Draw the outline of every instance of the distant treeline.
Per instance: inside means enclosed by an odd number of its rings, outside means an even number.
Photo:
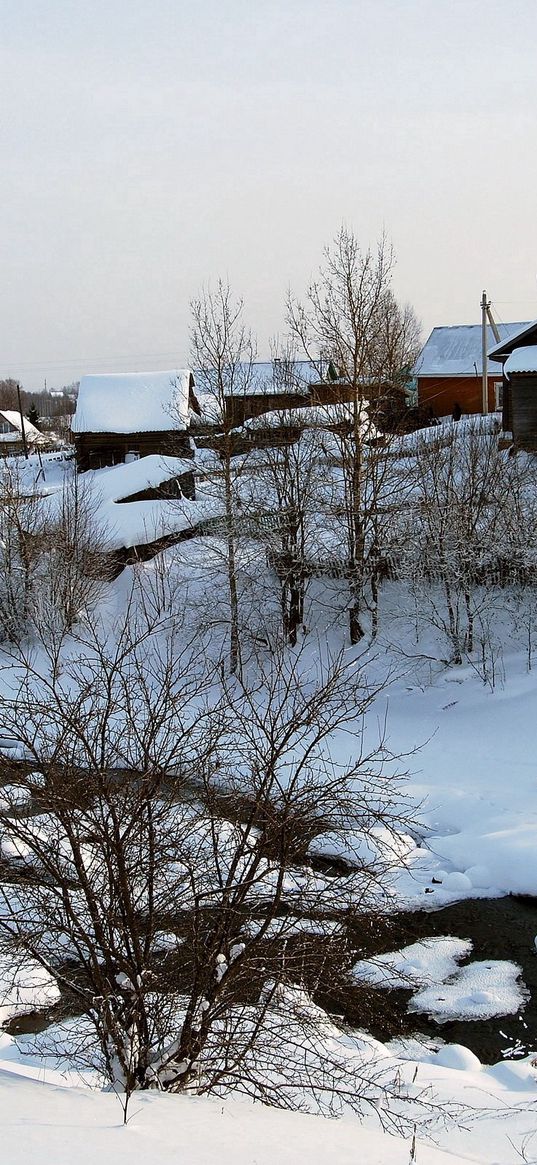
[[[40,418],[53,418],[72,414],[75,409],[78,381],[51,392],[30,392],[21,387],[21,401],[24,414],[27,415],[34,408]],[[17,380],[10,378],[0,379],[0,409],[5,410],[18,409]]]

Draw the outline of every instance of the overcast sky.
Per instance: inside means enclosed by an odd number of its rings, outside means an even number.
[[[397,254],[395,293],[413,304],[426,334],[437,324],[478,322],[481,291],[486,287],[500,320],[537,318],[537,147],[537,0],[341,0],[0,0],[0,119],[3,163],[1,181],[0,376],[17,375],[29,389],[62,385],[89,371],[163,368],[189,364],[189,301],[201,285],[222,275],[245,300],[247,319],[258,336],[260,358],[268,356],[270,336],[283,331],[286,288],[301,294],[319,265],[323,247],[345,221],[365,248],[386,228]]]

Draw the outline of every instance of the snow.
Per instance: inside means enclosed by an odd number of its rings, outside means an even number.
[[[12,442],[14,437],[21,434],[22,430],[22,426],[20,413],[15,410],[0,410],[0,418],[3,418],[14,427],[17,433],[0,434],[0,441],[8,442]],[[29,444],[35,445],[48,444],[50,439],[38,429],[24,416],[24,429],[26,438]]]
[[[98,470],[88,471],[80,481],[94,484],[103,500],[110,502],[116,502],[149,488],[155,488],[172,479],[186,473],[194,473],[194,461],[185,458],[167,457],[155,454],[142,457],[132,462]]]
[[[509,647],[502,613],[495,610],[495,626],[505,645],[501,679],[492,690],[469,665],[450,667],[440,661],[432,639],[426,664],[408,652],[400,630],[405,613],[401,586],[386,585],[380,638],[367,660],[372,686],[389,665],[395,674],[378,698],[370,721],[373,738],[387,713],[389,744],[411,770],[408,789],[413,829],[371,830],[367,838],[342,829],[316,840],[310,851],[370,862],[388,858],[395,865],[382,887],[392,909],[435,908],[466,898],[537,892],[537,818],[533,748],[536,676],[527,670],[525,651]],[[100,1160],[105,1165],[140,1158],[150,1165],[181,1155],[192,1165],[217,1160],[224,1165],[301,1161],[320,1162],[409,1163],[410,1140],[387,1136],[368,1118],[364,1128],[346,1115],[337,1124],[301,1114],[281,1113],[227,1099],[212,1100],[146,1095],[133,1098],[131,1123],[123,1130],[119,1100],[112,1096],[64,1086],[50,1059],[31,1060],[29,1043],[0,1034],[0,1104],[6,1160],[16,1165],[32,1161]],[[439,1131],[439,1149],[418,1143],[418,1165],[479,1161],[486,1165],[515,1165],[526,1135],[534,1131],[537,1075],[533,1058],[483,1068],[475,1055],[460,1045],[407,1043],[407,1051],[369,1041],[373,1059],[402,1074],[407,1088],[417,1070],[421,1085],[430,1087],[445,1111],[451,1103],[468,1103],[480,1117],[477,1125],[466,1128],[464,1119]],[[526,991],[515,962],[483,959],[458,966],[472,955],[470,940],[446,934],[358,963],[354,977],[380,986],[412,988],[411,1010],[432,1015],[439,1024],[455,1019],[476,1020],[517,1013],[526,1003]],[[153,484],[174,459],[148,459],[83,476],[100,500],[99,516],[116,528],[108,545],[122,545],[153,529],[167,533],[214,511],[202,490],[197,503],[121,503],[121,497]],[[54,1001],[41,971],[27,967],[7,1008],[39,1007]],[[333,919],[287,918],[281,922],[286,934],[334,934]],[[337,894],[352,901],[355,883],[350,875],[343,891],[334,878],[331,899],[324,880],[307,871],[312,893],[333,905]],[[359,1042],[354,1033],[340,1034],[325,1016],[322,1036],[350,1049]],[[196,570],[200,577],[211,559],[209,540],[197,546]],[[174,951],[181,941],[171,932],[162,931],[157,941],[162,951]],[[37,488],[58,488],[66,467],[50,465],[53,481],[35,483]],[[409,464],[418,435],[399,445]],[[8,834],[3,834],[4,853],[21,857]],[[334,764],[344,755],[344,745],[333,739]],[[218,589],[212,575],[206,584],[214,605]],[[288,901],[294,896],[293,876],[284,885]],[[261,570],[259,552],[252,551],[252,568]],[[70,1082],[75,1078],[65,1059],[61,1066]],[[439,428],[429,431],[426,439],[439,440]],[[10,786],[0,789],[0,797],[11,798]],[[31,480],[38,466],[22,469]],[[401,657],[389,647],[397,638]]]
[[[389,1135],[371,1115],[362,1121],[349,1114],[336,1121],[301,1112],[285,1112],[243,1100],[140,1093],[131,1098],[128,1124],[124,1126],[120,1095],[83,1088],[75,1072],[33,1062],[31,1056],[18,1053],[10,1037],[0,1035],[0,1116],[4,1159],[12,1165],[70,1165],[74,1159],[81,1165],[128,1165],[141,1159],[148,1165],[178,1160],[200,1165],[295,1165],[306,1160],[311,1165],[357,1165],[409,1165],[412,1133]],[[403,1093],[414,1083],[430,1091],[441,1117],[435,1136],[436,1143],[427,1142],[417,1129],[415,1160],[421,1165],[462,1165],[469,1161],[483,1165],[519,1165],[519,1148],[525,1143],[537,1147],[527,1139],[535,1132],[534,1104],[537,1093],[537,1074],[530,1060],[483,1069],[478,1059],[458,1044],[434,1050],[416,1046],[416,1061],[390,1056],[387,1060],[401,1076]],[[448,1115],[455,1105],[460,1115]]]
[[[400,950],[379,955],[372,959],[358,961],[353,968],[353,976],[356,980],[391,989],[400,987],[421,986],[442,982],[456,972],[460,960],[468,956],[472,948],[470,941],[451,936],[444,936],[419,941]]]
[[[353,418],[353,403],[337,403],[328,405],[302,406],[294,410],[284,409],[271,410],[256,417],[248,419],[242,427],[246,430],[255,430],[269,427],[276,428],[283,426],[300,426],[304,428],[310,428],[342,425],[349,425]],[[363,406],[359,423],[361,432],[366,439],[372,441],[378,437],[378,431],[368,415],[367,406]]]
[[[260,395],[266,395],[283,392],[307,393],[310,385],[319,383],[320,377],[315,365],[308,361],[296,360],[289,365],[285,362],[279,366],[277,362],[257,362],[253,364],[250,379],[246,378],[245,386],[240,388],[235,395],[241,396]]]
[[[2,785],[0,788],[0,812],[6,812],[20,808],[30,803],[31,795],[27,789],[14,785]]]
[[[533,372],[537,371],[537,345],[529,345],[525,347],[515,348],[509,356],[504,365],[504,370],[506,374],[511,375],[512,373]]]
[[[520,983],[520,969],[510,961],[493,961],[472,962],[461,969],[439,988],[435,986],[425,988],[414,995],[409,1004],[409,1011],[426,1013],[438,1023],[442,1023],[457,1019],[480,1020],[517,1013],[524,1005],[528,997],[527,989]]]
[[[482,367],[482,332],[481,325],[458,325],[456,326],[440,326],[433,329],[412,370],[412,375],[420,377],[433,376],[476,376],[476,368],[480,374]],[[498,330],[503,341],[527,327],[527,323],[498,324]],[[487,327],[487,344],[490,349],[494,341],[492,329]],[[497,366],[488,359],[488,374],[499,373]]]
[[[189,397],[190,371],[183,369],[166,371],[138,373],[88,375],[81,378],[76,410],[72,424],[73,433],[93,432],[126,434],[153,431],[167,431],[187,428],[189,421]]]
[[[421,746],[410,785],[417,801],[427,798],[421,812],[425,850],[417,848],[415,877],[402,874],[398,891],[410,906],[427,887],[436,907],[463,897],[512,893],[534,895],[537,891],[537,809],[534,796],[535,776],[529,741],[535,714],[535,675],[526,671],[523,659],[513,659],[508,682],[491,692],[468,668],[448,669],[424,689],[403,683],[394,686],[389,701],[390,744],[396,751],[407,752],[419,742]],[[432,877],[441,884],[432,885]]]
[[[138,1093],[131,1103],[131,1120],[123,1127],[120,1099],[111,1094],[96,1094],[80,1088],[64,1088],[61,1081],[45,1083],[19,1076],[12,1066],[0,1072],[0,1113],[4,1159],[11,1165],[72,1165],[73,1159],[80,1165],[129,1165],[140,1160],[146,1165],[162,1165],[170,1160],[196,1165],[294,1165],[307,1161],[311,1165],[355,1165],[358,1159],[362,1165],[408,1165],[410,1140],[391,1136],[376,1129],[363,1128],[357,1120],[330,1121],[300,1113],[279,1112],[260,1105],[252,1106],[245,1103]],[[419,1165],[461,1165],[467,1158],[423,1144],[419,1144]]]
[[[37,1009],[49,1007],[59,1001],[60,993],[53,979],[37,962],[26,959],[15,969],[5,957],[0,956],[0,1024],[4,1024],[9,1019],[32,1012]]]
[[[222,507],[209,491],[196,487],[196,501],[183,497],[124,502],[125,498],[184,473],[195,473],[194,460],[151,455],[130,463],[86,472],[78,478],[80,495],[91,514],[91,519],[103,549],[110,550],[152,543],[163,537],[195,530],[202,521],[218,517]],[[43,516],[52,521],[60,515],[63,502],[61,484],[58,480],[42,500]]]

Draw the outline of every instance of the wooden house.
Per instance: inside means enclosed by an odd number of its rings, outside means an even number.
[[[503,393],[502,427],[507,432],[511,432],[515,448],[537,452],[537,320],[529,324],[521,325],[518,331],[492,348],[488,353],[489,359],[501,366],[502,373]]]
[[[457,405],[463,414],[481,413],[483,397],[482,362],[482,325],[460,325],[434,328],[411,372],[417,379],[418,405],[432,418],[452,415]],[[489,351],[487,372],[488,378],[488,407],[490,412],[502,409],[503,378]],[[502,342],[529,325],[520,323],[498,324]],[[494,336],[489,326],[487,338],[489,347],[494,343]]]
[[[21,414],[16,410],[0,410],[0,456],[19,455],[24,452],[23,425],[24,427],[24,436],[28,452],[52,450],[59,444],[53,436],[44,434],[24,416],[21,420]]]
[[[275,361],[268,363],[260,363],[254,365],[245,387],[225,396],[225,425],[230,428],[240,427],[250,420],[271,413],[286,412],[319,406],[327,406],[351,403],[357,396],[356,387],[343,377],[328,376],[328,361],[321,361],[319,366],[307,361]],[[360,384],[359,398],[363,401],[377,401],[391,391],[390,387],[369,379]]]
[[[152,454],[161,454],[184,458],[194,457],[189,434],[190,408],[195,407],[194,380],[189,369],[161,372],[93,375],[81,377],[76,409],[71,427],[79,470],[95,469],[118,464]]]

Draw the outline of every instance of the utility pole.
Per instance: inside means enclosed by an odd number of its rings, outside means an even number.
[[[488,373],[487,350],[487,327],[488,313],[490,309],[490,302],[487,301],[486,291],[484,289],[481,300],[482,320],[482,411],[485,416],[489,413],[488,405]]]
[[[24,419],[22,408],[20,388],[20,385],[17,381],[17,394],[19,409],[21,424],[21,433],[25,458],[28,459],[28,448],[27,444],[25,428]]]
[[[487,316],[497,344],[501,342],[500,334],[492,313],[489,302],[487,309]]]

